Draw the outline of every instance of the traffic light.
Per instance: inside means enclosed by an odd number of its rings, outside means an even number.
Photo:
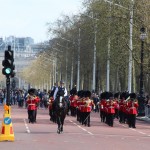
[[[3,75],[6,75],[6,77],[11,77],[9,76],[14,77],[15,73],[14,71],[15,67],[13,63],[14,62],[13,51],[11,50],[11,46],[8,46],[8,50],[5,50],[4,59],[2,62],[2,64],[4,67],[2,70]]]

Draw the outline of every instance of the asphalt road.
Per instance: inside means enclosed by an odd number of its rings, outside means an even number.
[[[127,124],[120,124],[116,119],[114,123],[114,127],[110,127],[104,123],[100,123],[99,113],[91,112],[91,127],[84,126],[78,123],[75,117],[67,116],[65,120],[64,131],[62,134],[57,134],[57,125],[49,120],[48,109],[38,109],[37,123],[33,124],[29,124],[27,118],[27,110],[24,108],[19,108],[16,106],[12,106],[12,111],[11,115],[14,132],[15,140],[14,142],[7,142],[9,141],[0,142],[0,149],[3,150],[50,150],[92,150],[150,150],[150,123],[145,122],[137,120],[136,129],[128,128]],[[3,118],[3,108],[4,107],[0,106],[0,126]]]

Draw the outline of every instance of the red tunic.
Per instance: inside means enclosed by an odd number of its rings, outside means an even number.
[[[131,114],[137,115],[137,110],[138,106],[139,106],[137,101],[129,101],[128,104],[128,113]]]
[[[114,105],[115,109],[118,109],[119,111],[119,104],[118,99],[114,99]]]
[[[34,96],[28,96],[27,101],[28,106],[28,110],[36,110],[37,109],[37,105],[39,102],[39,98]]]
[[[71,95],[69,99],[70,101],[70,106],[75,107],[77,107],[77,103],[78,97],[77,95],[72,95],[72,97]]]
[[[123,110],[124,100],[122,98],[119,103],[119,111],[123,112]]]
[[[110,114],[115,114],[115,105],[113,101],[109,101],[107,104],[107,113]]]
[[[49,102],[49,110],[52,110],[52,105],[54,101],[54,98],[52,97],[50,97]]]
[[[102,99],[99,104],[100,108],[99,106],[100,110],[101,111],[105,111],[106,104],[106,100],[104,99]]]

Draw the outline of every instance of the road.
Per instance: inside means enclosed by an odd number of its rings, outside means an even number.
[[[11,115],[14,132],[15,140],[14,142],[7,142],[9,141],[0,142],[0,149],[6,150],[10,149],[13,150],[29,150],[33,149],[38,150],[49,150],[47,149],[56,150],[86,150],[91,149],[98,150],[102,149],[103,150],[126,150],[124,149],[133,150],[150,150],[150,123],[145,122],[137,120],[136,129],[128,128],[127,124],[120,124],[116,119],[114,123],[114,127],[110,127],[104,123],[100,123],[99,113],[91,112],[91,127],[84,126],[78,123],[75,117],[67,116],[65,120],[64,131],[62,134],[57,134],[57,125],[49,120],[48,109],[38,109],[37,123],[33,124],[29,124],[27,118],[27,110],[24,108],[19,108],[16,106],[12,106],[12,113]],[[3,118],[3,108],[4,107],[0,106],[0,125]]]

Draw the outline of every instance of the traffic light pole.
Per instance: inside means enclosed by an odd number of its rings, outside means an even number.
[[[10,98],[10,78],[8,76],[6,79],[6,85],[7,91],[6,102],[7,106],[10,106],[11,105]]]

